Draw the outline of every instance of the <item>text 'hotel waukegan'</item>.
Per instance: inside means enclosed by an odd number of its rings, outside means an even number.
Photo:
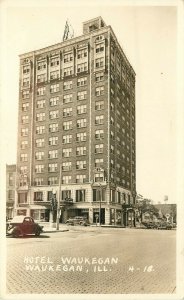
[[[55,219],[56,212],[51,205],[51,199],[58,199],[59,187],[61,188],[60,206],[61,210],[60,222],[64,223],[68,218],[76,216],[86,216],[90,223],[96,223],[101,217],[101,224],[134,225],[134,206],[136,193],[135,106],[135,73],[118,42],[111,26],[106,26],[102,18],[98,17],[83,23],[83,36],[68,39],[58,44],[20,55],[20,80],[17,165],[17,195],[15,205],[15,214],[29,215],[38,220],[47,221]]]

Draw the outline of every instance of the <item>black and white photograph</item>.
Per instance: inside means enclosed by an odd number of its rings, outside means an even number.
[[[111,299],[184,299],[184,239],[183,228],[184,208],[183,175],[184,165],[183,116],[184,112],[183,97],[183,58],[184,24],[183,1],[85,1],[47,0],[43,1],[1,0],[0,5],[1,20],[0,39],[1,44],[0,109],[1,146],[1,227],[2,231],[0,261],[1,265],[1,276],[0,295],[2,299],[53,299],[58,296],[62,299]]]

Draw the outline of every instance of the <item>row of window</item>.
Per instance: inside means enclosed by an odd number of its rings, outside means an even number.
[[[66,149],[62,149],[62,157],[67,158],[72,157],[72,148],[64,148]],[[128,164],[130,161],[130,160],[129,156],[125,155],[123,152],[121,155],[119,150],[117,150],[117,157],[115,158],[121,158],[124,162],[126,160]],[[102,154],[104,151],[104,145],[102,144],[98,144],[96,145],[95,146],[95,154]],[[38,160],[43,160],[45,156],[45,152],[43,151],[39,151],[35,152],[35,159]],[[78,147],[76,153],[78,155],[85,155],[86,153],[86,147]],[[58,152],[53,150],[49,152],[49,158],[57,158],[58,156]],[[27,161],[28,159],[28,155],[26,154],[21,154],[21,160],[23,161]],[[112,147],[115,148],[113,147],[115,146],[111,146],[111,153],[115,154],[114,153],[114,149],[112,151]],[[26,148],[27,146],[27,142],[28,141],[24,141],[24,145],[23,145],[25,148],[25,142],[26,142]],[[55,143],[56,139],[53,139],[52,142]],[[113,161],[110,162],[113,164]],[[55,138],[57,138],[56,136]]]
[[[77,73],[80,73],[88,71],[88,64],[87,62],[83,62],[79,64],[77,64],[77,69],[76,67]],[[105,67],[105,58],[103,57],[99,58],[98,57],[95,61],[95,67],[96,69]],[[74,74],[74,65],[63,68],[63,76],[69,76]],[[46,82],[47,78],[47,76],[46,71],[45,73],[37,75],[37,83]],[[56,79],[58,79],[60,75],[60,69],[50,72],[50,78],[51,80]],[[30,76],[29,76],[22,78],[22,86],[26,88],[27,87],[29,87],[30,83]]]
[[[77,174],[76,177],[75,182],[78,183],[83,183],[87,182],[87,176],[84,174]],[[71,175],[65,175],[67,176],[62,176],[62,184],[67,184],[74,183]],[[48,178],[48,185],[58,185],[58,178],[57,176],[53,176]],[[94,181],[97,182],[103,182],[104,180],[104,175],[103,173],[99,173],[94,175]],[[35,185],[38,186],[42,186],[44,183],[44,178],[40,177],[39,178],[35,178]],[[122,181],[122,183],[128,187],[130,186],[130,182],[125,180],[126,179],[121,180],[118,176],[117,179],[117,180],[120,184],[120,181]],[[115,180],[112,175],[111,180],[111,181],[115,181]]]
[[[77,100],[82,100],[87,98],[87,92],[86,90],[84,91],[77,92]],[[101,87],[96,87],[95,91],[95,95],[98,96],[103,95],[104,93],[104,86],[99,86]],[[50,93],[60,92],[59,91],[59,84],[54,84],[50,86]],[[43,87],[39,87],[37,90],[37,94],[38,96],[43,95],[45,95],[46,89],[46,88],[44,85]],[[69,82],[66,83],[68,84],[64,86],[64,90],[68,90],[72,88],[72,84]],[[64,95],[63,98],[63,100],[65,96],[67,96],[68,95]],[[69,96],[72,97],[72,94]]]

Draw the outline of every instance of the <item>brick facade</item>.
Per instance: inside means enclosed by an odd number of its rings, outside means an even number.
[[[20,55],[20,77],[19,118],[17,168],[17,175],[18,195],[16,205],[17,213],[29,205],[30,209],[25,212],[31,214],[36,218],[48,219],[50,207],[49,192],[58,192],[60,175],[62,180],[61,191],[68,191],[69,197],[73,199],[73,205],[63,207],[62,221],[72,215],[86,215],[92,224],[94,220],[94,213],[98,214],[100,197],[103,211],[102,223],[110,224],[118,222],[115,214],[123,211],[122,205],[125,203],[134,204],[136,187],[135,168],[135,73],[119,44],[110,26],[106,26],[101,17],[83,23],[83,35],[43,49]],[[24,178],[20,180],[19,174],[23,174]],[[83,190],[77,193],[76,190]]]

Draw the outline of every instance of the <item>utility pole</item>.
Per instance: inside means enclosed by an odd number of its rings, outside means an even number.
[[[56,230],[59,230],[59,226],[60,214],[60,206],[61,192],[61,175],[62,167],[60,163],[59,178],[59,187],[58,196],[57,211],[56,227]]]
[[[99,226],[101,226],[101,208],[102,194],[102,188],[101,183],[99,183],[100,189],[100,199],[99,212]]]

